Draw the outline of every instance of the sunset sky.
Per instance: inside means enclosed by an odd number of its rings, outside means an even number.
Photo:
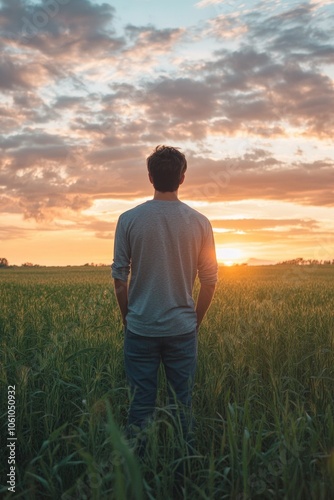
[[[219,261],[227,263],[261,260],[275,262],[297,257],[308,259],[334,259],[334,35],[334,8],[332,0],[299,1],[139,0],[47,0],[43,1],[1,0],[0,5],[1,54],[0,77],[1,160],[0,179],[0,257],[6,257],[11,265],[29,262],[46,265],[112,263],[114,228],[120,213],[152,197],[152,188],[147,177],[146,158],[157,144],[178,146],[187,155],[188,167],[186,179],[179,192],[180,198],[209,217],[213,225]]]

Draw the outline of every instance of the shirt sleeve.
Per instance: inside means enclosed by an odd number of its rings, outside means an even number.
[[[131,256],[130,247],[127,236],[124,226],[122,218],[120,217],[117,224],[115,233],[114,246],[114,255],[113,262],[111,266],[111,274],[114,279],[118,279],[123,281],[127,281],[130,270]]]
[[[198,276],[201,284],[215,284],[218,279],[218,268],[216,256],[215,245],[213,234],[212,227],[209,221],[208,222],[206,233],[201,250],[199,257],[198,264]]]

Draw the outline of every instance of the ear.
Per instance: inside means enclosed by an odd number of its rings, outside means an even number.
[[[151,184],[153,184],[153,180],[151,175],[152,174],[148,173],[149,180]]]
[[[181,185],[184,181],[185,177],[185,173],[183,173],[180,179],[179,185],[180,184]]]

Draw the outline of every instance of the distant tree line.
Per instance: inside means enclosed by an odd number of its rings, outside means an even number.
[[[334,259],[325,260],[309,259],[305,259],[301,257],[297,258],[280,262],[279,262],[275,265],[334,265]]]
[[[1,258],[0,259],[0,268],[13,267],[45,267],[47,266],[42,266],[38,264],[34,264],[30,262],[26,262],[22,264],[20,265],[22,266],[15,266],[17,265],[11,266],[9,264],[8,259],[7,259],[3,257]],[[101,263],[95,264],[97,263],[85,263],[84,266],[97,267],[101,267],[108,266],[108,264]],[[72,266],[68,266],[66,267],[70,267]]]
[[[334,259],[325,260],[311,259],[305,259],[301,257],[297,258],[283,261],[277,263],[276,265],[334,265]],[[17,266],[9,266],[9,262],[6,258],[2,257],[0,260],[0,268],[13,267],[19,267]],[[85,263],[84,266],[95,267],[103,267],[108,266],[108,264],[98,263],[100,264],[92,263]],[[22,264],[21,263],[21,267],[45,267],[38,264],[34,264],[30,262],[26,262]],[[236,266],[246,266],[248,263],[243,263],[241,264],[233,264]],[[70,265],[66,267],[71,267]]]
[[[15,265],[11,266],[9,264],[8,259],[4,258],[0,258],[0,268],[13,267],[20,267]],[[26,262],[22,264],[21,263],[21,267],[44,267],[46,266],[41,266],[38,264],[34,264],[30,262]]]
[[[103,267],[108,266],[108,264],[100,263],[96,264],[98,263],[85,263],[84,266],[87,267],[87,266],[92,267]]]

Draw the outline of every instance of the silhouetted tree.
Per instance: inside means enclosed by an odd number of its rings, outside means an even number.
[[[0,267],[8,267],[9,265],[8,260],[5,258],[0,258]]]

